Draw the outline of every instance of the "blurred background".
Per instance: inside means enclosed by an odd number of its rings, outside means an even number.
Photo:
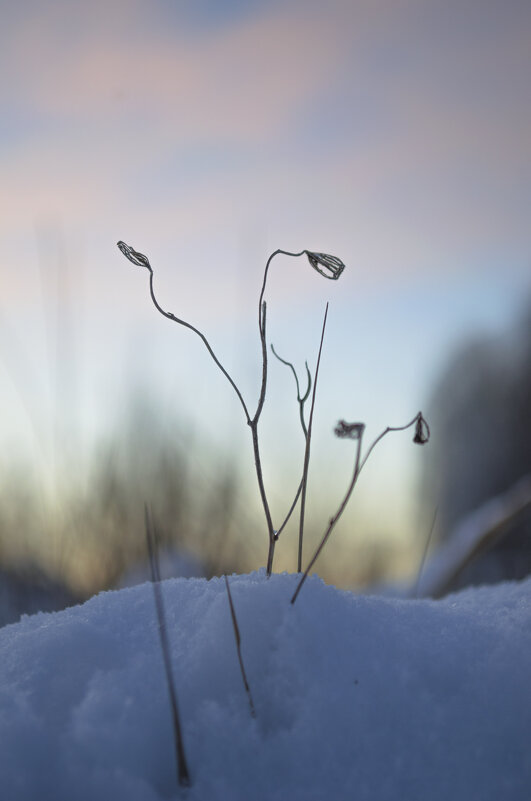
[[[462,583],[525,575],[531,568],[527,475],[531,470],[531,78],[531,5],[524,0],[245,0],[92,0],[30,0],[18,4],[0,0],[2,23],[0,57],[0,591],[1,623],[38,608],[53,608],[145,577],[143,503],[151,502],[161,531],[164,574],[201,575],[255,569],[267,561],[267,536],[257,490],[250,436],[239,401],[197,337],[160,316],[151,304],[147,272],[125,260],[115,245],[120,238],[151,259],[160,304],[203,330],[252,409],[257,403],[261,374],[257,305],[266,257],[277,248],[331,252],[347,264],[339,282],[326,281],[303,259],[275,258],[267,287],[269,340],[303,377],[306,358],[314,371],[325,303],[330,303],[315,412],[307,517],[306,560],[346,490],[353,464],[353,444],[333,438],[338,418],[366,423],[366,446],[387,426],[403,426],[422,408],[433,430],[432,442],[424,448],[413,446],[411,432],[389,435],[373,453],[347,511],[316,568],[327,581],[354,588],[399,581],[414,585],[421,564],[455,537],[468,541],[468,550],[491,549],[459,575]],[[299,482],[304,451],[293,378],[282,364],[271,361],[268,394],[260,429],[265,479],[276,525],[288,509]],[[275,570],[295,570],[297,515],[277,546]]]

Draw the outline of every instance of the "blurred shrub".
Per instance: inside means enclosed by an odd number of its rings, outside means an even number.
[[[429,416],[432,427],[432,443],[426,457],[427,465],[423,480],[423,494],[428,518],[438,506],[437,528],[440,538],[447,540],[460,520],[492,498],[509,491],[521,478],[531,473],[531,306],[527,314],[510,336],[478,340],[468,343],[455,354],[438,382],[431,398]],[[461,575],[458,586],[523,577],[531,572],[531,516],[528,509],[512,521],[504,537],[488,552],[477,558]]]
[[[11,473],[11,481],[3,480],[0,495],[0,563],[6,571],[20,570],[27,563],[36,563],[49,579],[60,582],[71,591],[84,596],[118,585],[123,574],[146,563],[143,503],[151,503],[156,519],[162,547],[177,571],[184,564],[188,575],[193,564],[201,575],[210,576],[224,571],[243,570],[255,567],[255,554],[248,547],[244,534],[258,524],[240,498],[238,466],[230,457],[223,457],[182,424],[163,416],[151,403],[137,399],[126,411],[110,435],[96,447],[85,471],[62,480],[52,496],[30,478],[32,471],[19,470],[14,474],[8,461],[4,463],[5,476]]]

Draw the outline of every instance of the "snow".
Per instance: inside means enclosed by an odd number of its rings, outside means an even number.
[[[182,577],[181,578],[201,577],[205,576],[205,566],[193,555],[182,550],[178,551],[172,548],[161,548],[158,552],[158,558],[159,574],[161,579]],[[128,568],[118,581],[117,588],[121,589],[143,583],[149,580],[151,573],[148,558],[134,564]]]
[[[525,475],[505,493],[491,498],[477,509],[461,520],[446,542],[441,545],[438,550],[422,569],[418,581],[411,591],[416,597],[425,596],[436,597],[443,594],[461,572],[481,551],[485,551],[510,530],[509,524],[519,514],[531,505],[531,475]],[[495,554],[492,560],[494,567],[490,572],[502,579],[503,564]],[[483,581],[487,581],[488,574],[485,570]]]
[[[40,613],[0,629],[0,784],[4,799],[150,801],[180,797],[189,801],[399,801],[490,801],[528,801],[531,787],[531,580],[468,590],[439,601],[363,597],[328,586],[315,576],[308,580],[294,606],[288,603],[298,580],[293,574],[266,576],[262,571],[229,579],[241,636],[242,654],[257,713],[252,719],[240,672],[224,579],[169,579],[162,584],[185,746],[193,783],[189,790],[177,787],[173,733],[151,584],[100,594],[84,604],[55,613]]]

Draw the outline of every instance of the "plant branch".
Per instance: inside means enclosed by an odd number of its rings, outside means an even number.
[[[213,360],[232,386],[242,406],[247,422],[250,423],[250,416],[246,405],[242,395],[235,382],[216,356],[212,348],[205,335],[192,324],[163,309],[160,305],[156,297],[154,290],[154,273],[149,261],[143,254],[139,253],[122,241],[117,243],[122,253],[133,263],[139,266],[143,266],[149,271],[150,277],[150,293],[152,301],[155,307],[164,317],[189,329],[195,333],[203,342]]]
[[[253,448],[259,489],[268,529],[269,544],[266,573],[269,577],[272,572],[275,547],[278,536],[274,529],[264,484],[261,462],[258,433],[258,423],[266,397],[268,364],[266,334],[266,314],[267,308],[264,298],[270,264],[275,256],[280,254],[297,257],[309,252],[303,250],[299,254],[277,249],[268,258],[264,272],[263,282],[259,298],[258,313],[259,332],[262,351],[262,383],[256,411],[254,417],[247,420],[252,432]]]
[[[276,532],[276,540],[278,540],[282,532],[289,521],[294,510],[300,495],[302,488],[302,480],[297,490],[295,497],[289,510],[283,522],[280,527]]]
[[[326,324],[329,304],[326,305],[322,328],[321,337],[315,373],[311,405],[306,440],[306,444],[301,485],[301,502],[299,526],[298,561],[298,565],[297,569],[300,574],[302,567],[302,552],[304,527],[306,494],[307,488],[307,480],[309,465],[312,428],[318,377]]]
[[[416,424],[416,432],[414,442],[420,444],[424,444],[428,441],[430,434],[430,430],[428,425],[423,417],[420,411],[410,422],[403,426],[397,427],[388,427],[373,441],[361,463],[358,472],[361,472],[375,446],[389,433],[393,432],[403,431]]]
[[[430,434],[429,427],[420,411],[407,425],[396,427],[388,427],[373,441],[364,458],[360,462],[362,439],[365,427],[362,423],[348,424],[341,420],[335,430],[337,437],[357,440],[357,445],[354,470],[351,482],[337,512],[331,519],[321,541],[296,588],[290,604],[294,603],[313,566],[321,553],[332,532],[348,503],[360,473],[377,443],[385,436],[392,431],[403,431],[415,425],[415,431],[414,442],[418,444],[424,444],[428,441]]]
[[[260,494],[268,528],[269,546],[267,565],[267,574],[271,576],[275,544],[279,535],[274,529],[264,484],[258,436],[258,424],[266,398],[268,367],[268,358],[266,338],[266,303],[264,298],[270,264],[275,256],[279,254],[294,257],[306,255],[312,268],[328,279],[337,280],[343,272],[345,266],[341,260],[327,254],[305,250],[295,253],[278,249],[269,256],[265,267],[258,307],[258,322],[262,353],[262,377],[260,391],[255,414],[251,416],[240,390],[231,376],[218,359],[205,335],[192,324],[163,309],[157,299],[154,289],[154,272],[147,257],[120,240],[117,245],[126,258],[134,264],[147,269],[150,275],[150,295],[155,308],[166,318],[193,331],[203,342],[213,360],[229,382],[236,394],[243,409],[247,423],[251,429],[255,465]],[[300,389],[297,376],[293,368],[297,385],[297,396],[300,407],[301,424],[306,440],[305,470],[303,480],[281,529],[285,526],[296,504],[300,493],[305,498],[307,472],[309,457],[309,445],[313,407],[315,400],[315,385],[309,426],[307,430],[304,419],[303,407],[311,388],[311,375],[307,364],[308,387],[304,397],[300,397]],[[301,538],[303,526],[303,517],[301,523]]]
[[[293,364],[279,356],[271,342],[270,348],[275,357],[283,364],[290,368],[295,379],[297,392],[297,401],[299,405],[299,413],[301,425],[305,438],[307,438],[307,429],[304,418],[304,405],[310,393],[312,383],[311,374],[307,362],[305,362],[305,365],[307,373],[307,388],[305,394],[301,398],[300,391],[300,386],[297,373]]]
[[[346,493],[336,513],[330,520],[328,526],[322,539],[297,586],[296,590],[291,600],[291,604],[294,604],[297,597],[313,566],[320,555],[335,526],[347,505],[357,480],[359,473],[361,442],[363,434],[363,430],[361,430],[358,439],[356,453],[355,464],[352,478]]]

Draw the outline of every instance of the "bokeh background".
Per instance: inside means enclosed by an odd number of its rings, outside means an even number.
[[[465,392],[472,419],[489,405],[515,424],[502,440],[521,443],[530,427],[527,401],[512,412],[513,385],[529,374],[526,316],[530,304],[531,110],[531,5],[523,0],[228,0],[91,0],[28,0],[20,4],[1,0],[0,95],[0,376],[1,564],[6,576],[24,568],[80,597],[123,581],[123,574],[143,556],[143,502],[152,501],[165,543],[183,572],[251,569],[265,564],[267,545],[255,480],[249,432],[236,397],[196,337],[158,315],[150,302],[147,272],[126,261],[115,246],[120,238],[151,258],[160,304],[202,329],[252,407],[257,401],[261,370],[256,307],[266,258],[275,249],[324,251],[340,257],[347,266],[339,282],[324,281],[302,258],[274,260],[267,291],[269,338],[303,375],[305,358],[314,367],[324,306],[331,302],[316,406],[310,479],[308,554],[343,494],[352,468],[353,447],[332,437],[337,419],[365,421],[367,444],[387,426],[404,425],[422,408],[434,428],[434,448],[416,448],[409,433],[386,438],[370,459],[348,512],[318,566],[323,576],[346,587],[413,576],[419,564],[436,508],[440,538],[465,513],[531,470],[529,460],[474,495],[466,489],[485,466],[482,448],[488,440],[493,464],[500,466],[499,427],[486,415],[474,441],[456,403],[478,363],[491,372],[491,382]],[[273,362],[261,431],[265,476],[275,519],[282,518],[297,486],[304,451],[292,376]],[[296,532],[292,527],[278,547],[276,569],[294,569]],[[446,514],[452,476],[465,500]],[[496,407],[492,394],[506,379],[506,387]],[[461,372],[450,366],[470,354]]]

